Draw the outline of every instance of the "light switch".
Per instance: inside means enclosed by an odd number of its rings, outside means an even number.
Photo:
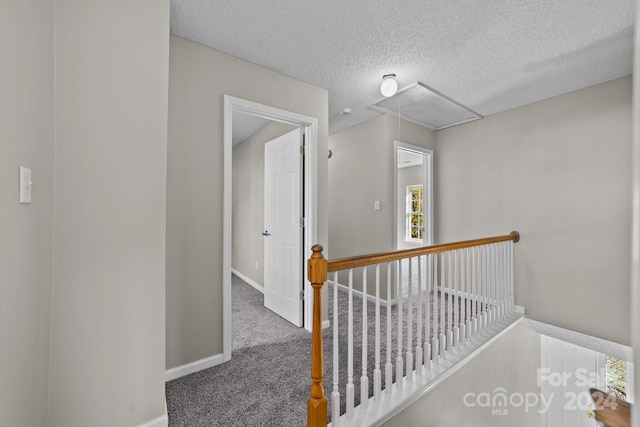
[[[374,210],[379,211],[380,209],[380,201],[374,201]]]
[[[32,184],[31,175],[31,170],[27,168],[20,166],[19,169],[19,202],[22,204],[27,204],[31,203]]]

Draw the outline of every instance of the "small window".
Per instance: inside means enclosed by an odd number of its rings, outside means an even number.
[[[605,369],[606,389],[607,393],[614,396],[618,399],[626,401],[629,401],[629,378],[628,365],[626,361],[607,356]]]
[[[407,205],[406,212],[407,214],[406,241],[423,242],[424,226],[424,221],[423,214],[424,210],[423,193],[423,185],[409,185],[407,188]]]

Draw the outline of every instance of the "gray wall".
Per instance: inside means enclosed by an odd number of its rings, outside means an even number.
[[[134,426],[164,414],[165,282],[165,244],[167,100],[169,40],[169,2],[154,0],[127,1],[123,0],[55,0],[56,112],[54,263],[51,327],[52,334],[49,426]]]
[[[252,281],[259,286],[264,286],[264,238],[262,234],[264,225],[264,144],[295,129],[293,126],[277,122],[272,122],[233,149],[233,196],[232,268]]]
[[[483,395],[478,402],[478,396],[487,392],[491,398],[499,393],[496,389],[503,388],[508,398],[514,397],[513,402],[518,403],[519,396],[527,396],[533,402],[533,394],[540,396],[540,388],[537,384],[538,377],[537,372],[541,362],[541,337],[524,321],[498,339],[497,343],[487,348],[435,389],[384,424],[385,427],[402,426],[436,426],[440,427],[483,426],[510,427],[514,426],[531,427],[540,427],[542,419],[537,407],[525,411],[525,405],[520,406],[510,405],[506,407],[507,413],[503,415],[492,414],[493,407],[483,407],[476,403],[484,404]],[[466,393],[474,393],[465,398]],[[472,406],[465,403],[476,404]]]
[[[227,94],[318,119],[318,202],[319,206],[318,229],[318,242],[327,246],[327,218],[324,207],[327,202],[327,158],[321,154],[327,152],[328,112],[328,96],[326,91],[287,77],[176,36],[171,36],[170,57],[168,168],[167,185],[167,334],[166,369],[172,368],[222,353],[222,308],[223,120],[223,95]]]
[[[3,59],[0,69],[0,208],[0,408],[1,424],[9,426],[46,426],[49,365],[51,283],[52,268],[54,113],[54,91],[53,68],[54,61],[53,30],[53,2],[49,0],[10,0],[0,3],[0,49]],[[18,165],[31,168],[34,185],[31,205],[18,204]]]
[[[394,140],[431,149],[435,148],[435,132],[428,129],[403,120],[399,123],[397,118],[389,115],[381,115],[364,123],[334,134],[329,137],[329,147],[334,154],[329,161],[329,238],[332,258],[337,258],[390,250],[394,250]],[[373,203],[378,199],[381,203],[381,210],[375,212]]]
[[[624,344],[629,344],[629,301],[631,182],[631,78],[627,77],[437,132],[436,204],[436,237],[440,242],[502,234],[518,229],[523,238],[516,246],[516,300],[527,309],[527,316],[540,321]]]
[[[329,161],[329,240],[331,252],[330,259],[395,250],[394,197],[394,140],[430,149],[435,148],[435,132],[426,128],[389,115],[384,114],[348,129],[329,136],[329,148],[334,153]],[[381,272],[382,281],[380,287],[381,298],[387,298],[386,270]],[[354,289],[363,290],[361,269],[354,274]],[[369,273],[367,283],[369,295],[375,294],[374,275]],[[342,271],[338,279],[341,284],[348,285],[348,275]],[[380,201],[380,211],[374,210],[374,201]]]

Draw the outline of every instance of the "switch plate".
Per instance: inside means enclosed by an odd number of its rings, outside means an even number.
[[[380,209],[380,201],[374,201],[374,210],[379,211]]]
[[[31,203],[32,184],[31,175],[31,170],[27,168],[20,166],[19,169],[19,202],[22,204],[27,204]]]

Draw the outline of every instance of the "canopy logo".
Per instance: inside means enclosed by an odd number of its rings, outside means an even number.
[[[471,392],[467,393],[463,396],[463,403],[468,407],[473,407],[490,408],[493,415],[499,415],[503,416],[509,414],[509,408],[524,408],[525,412],[535,410],[542,413],[547,411],[553,397],[553,394],[547,399],[540,393],[529,392],[525,393],[514,392],[509,394],[505,388],[499,387],[490,392],[475,393]]]

